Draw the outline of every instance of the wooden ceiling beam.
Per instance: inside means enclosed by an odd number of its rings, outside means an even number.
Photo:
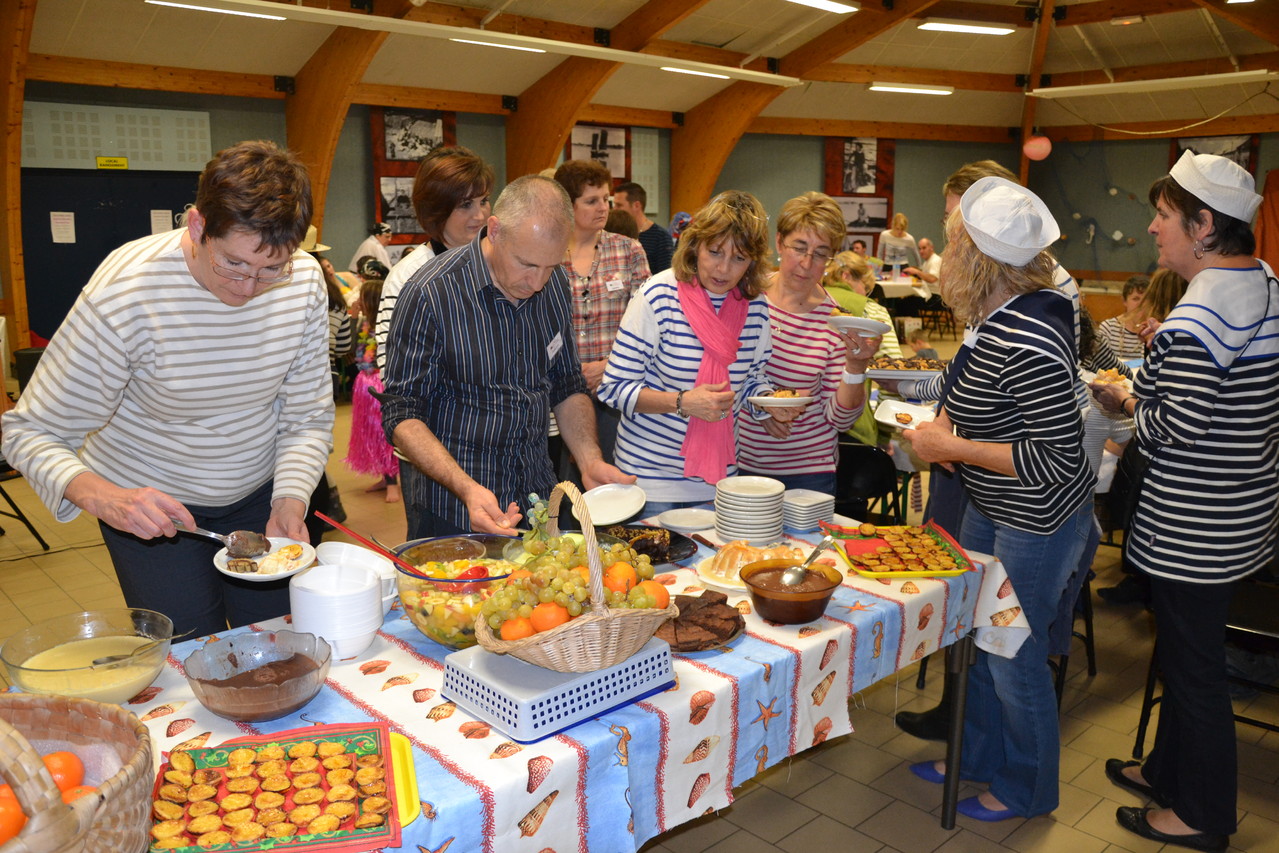
[[[502,96],[458,91],[364,83],[355,87],[352,94],[352,103],[406,109],[441,110],[480,114],[507,115],[510,111],[502,106]]]
[[[39,54],[29,56],[26,75],[29,80],[145,90],[195,93],[283,100],[287,94],[275,89],[275,78],[270,75],[259,75],[87,59]]]
[[[860,11],[843,19],[840,23],[813,38],[781,59],[779,71],[784,76],[802,77],[815,68],[835,60],[887,31],[908,18],[916,17],[936,5],[939,0],[898,0],[891,10],[875,7],[868,3],[864,3]]]
[[[675,120],[673,112],[666,111],[597,104],[589,104],[580,111],[576,121],[585,123],[674,129],[679,126]]]
[[[1194,10],[1198,7],[1194,0],[1096,0],[1096,2],[1084,2],[1066,6],[1064,17],[1058,22],[1058,26],[1076,26],[1095,23],[1108,23],[1111,19],[1139,15],[1148,16]]]
[[[918,17],[931,17],[952,18],[987,23],[995,23],[1020,27],[1028,27],[1033,23],[1026,15],[1026,7],[1018,5],[997,5],[985,3],[967,2],[963,0],[940,0],[937,4]]]
[[[912,67],[861,65],[832,62],[818,67],[805,75],[804,80],[809,81],[846,83],[866,83],[887,79],[897,82],[936,85],[950,85],[963,90],[1003,92],[1019,92],[1023,90],[1016,83],[1016,75],[979,72],[964,72]]]
[[[1240,63],[1238,69],[1227,58],[1214,58],[1181,62],[1112,68],[1113,82],[1121,82],[1161,79],[1185,76],[1193,76],[1251,70],[1279,68],[1279,51],[1237,57]],[[1103,70],[1053,73],[1051,82],[1053,86],[1082,85],[1112,82]]]
[[[30,335],[22,242],[21,187],[21,161],[23,113],[26,73],[36,0],[10,0],[0,4],[0,71],[4,76],[4,85],[0,93],[0,118],[4,126],[3,145],[4,162],[0,170],[0,278],[5,284],[4,316],[10,321],[14,336],[11,344],[14,349],[28,347]],[[8,361],[9,353],[0,351],[0,356]]]
[[[924,123],[911,123],[826,119],[804,119],[785,117],[760,116],[750,123],[746,132],[762,134],[851,137],[872,137],[919,140],[975,142],[993,144],[1005,144],[1015,141],[1016,128]]]
[[[1171,120],[1179,126],[1168,130],[1169,121],[1124,123],[1108,125],[1109,130],[1092,125],[1080,125],[1041,127],[1040,131],[1052,141],[1077,141],[1120,140],[1131,141],[1138,138],[1179,138],[1186,136],[1187,132],[1180,121]],[[1279,132],[1279,114],[1266,115],[1225,116],[1194,127],[1194,134],[1203,136],[1230,135]],[[1139,132],[1140,137],[1132,135]]]
[[[1228,4],[1223,0],[1194,0],[1195,4],[1273,44],[1279,45],[1279,17],[1272,2],[1264,2],[1240,4]]]

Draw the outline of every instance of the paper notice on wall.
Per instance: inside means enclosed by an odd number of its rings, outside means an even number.
[[[171,230],[175,227],[173,213],[171,210],[150,210],[151,233],[156,234],[163,233]]]
[[[647,196],[646,214],[658,213],[662,207],[663,188],[659,180],[659,135],[657,129],[633,127],[631,131],[631,179],[645,188]]]
[[[52,242],[57,243],[75,243],[75,212],[55,212],[50,212],[50,219]]]

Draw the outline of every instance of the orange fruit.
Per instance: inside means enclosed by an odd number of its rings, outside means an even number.
[[[58,751],[43,756],[43,761],[61,792],[81,785],[83,781],[84,771],[83,763],[74,753],[67,751]]]
[[[664,585],[654,580],[644,580],[637,585],[644,590],[645,594],[651,597],[655,600],[653,607],[659,609],[664,609],[669,605],[670,599],[669,593]]]
[[[0,798],[0,844],[3,844],[18,835],[27,820],[15,798]]]
[[[11,786],[7,784],[0,785],[0,798],[16,799],[16,797]]]
[[[577,566],[573,568],[580,576],[584,584],[589,584],[590,578],[590,572],[588,567],[584,566]]]
[[[501,640],[512,641],[524,638],[532,635],[536,632],[530,619],[518,616],[506,620],[502,625],[500,631]]]
[[[83,796],[96,793],[98,789],[94,786],[80,785],[68,789],[62,792],[62,798],[65,803],[70,803]]]
[[[543,632],[549,630],[565,623],[571,618],[566,608],[558,603],[553,602],[543,602],[534,607],[529,621],[535,632]]]
[[[638,574],[632,566],[624,562],[620,562],[610,565],[605,571],[603,581],[604,586],[608,590],[625,594],[639,582]]]
[[[511,572],[508,579],[508,582],[515,582],[532,577],[532,573],[527,569],[522,569],[522,568]]]

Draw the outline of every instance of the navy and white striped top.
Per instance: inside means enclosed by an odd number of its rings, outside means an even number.
[[[398,424],[411,418],[423,421],[469,476],[494,493],[503,508],[513,501],[525,509],[530,490],[546,495],[556,483],[546,445],[550,409],[575,393],[587,393],[573,336],[570,297],[564,272],[558,265],[543,289],[531,297],[512,304],[494,285],[480,246],[487,229],[470,243],[432,259],[408,280],[396,301],[389,332],[389,358],[384,380],[389,399],[382,404],[383,425],[389,438]],[[424,477],[427,494],[420,496],[429,510],[462,529],[471,529],[466,508],[445,486]]]
[[[1274,552],[1279,501],[1279,293],[1270,268],[1262,263],[1249,269],[1207,269],[1195,276],[1181,301],[1155,335],[1147,360],[1135,379],[1137,436],[1142,452],[1152,458],[1137,510],[1130,526],[1130,559],[1142,570],[1160,577],[1199,583],[1219,583],[1238,579],[1265,564]]]
[[[685,478],[681,449],[689,422],[672,413],[644,414],[636,412],[639,394],[646,388],[664,392],[694,389],[703,349],[680,307],[673,269],[652,276],[632,299],[623,318],[598,393],[599,400],[623,412],[615,449],[615,464],[625,472],[636,475],[650,501],[705,501],[714,498],[715,487],[698,478]],[[771,390],[764,373],[771,351],[768,304],[762,295],[750,301],[737,359],[730,367],[730,384],[735,393],[734,417],[763,417],[746,399]],[[727,296],[710,296],[717,312]],[[736,474],[736,466],[730,466],[728,475]]]
[[[966,492],[984,515],[1016,529],[1036,533],[1052,533],[1091,496],[1095,478],[1083,450],[1083,421],[1078,403],[1079,380],[1070,304],[1052,290],[1041,290],[1016,297],[994,312],[977,331],[977,340],[944,403],[959,436],[978,442],[1011,443],[1016,477],[967,464],[959,465]]]

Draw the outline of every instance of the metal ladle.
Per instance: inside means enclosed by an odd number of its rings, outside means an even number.
[[[162,638],[152,638],[150,641],[139,646],[127,653],[109,655],[94,659],[90,665],[94,667],[112,665],[132,658],[144,652],[148,651],[166,640]],[[167,638],[172,641],[184,638],[193,632],[189,631]]]
[[[795,586],[802,582],[809,566],[811,566],[820,553],[833,547],[835,543],[834,537],[830,533],[821,539],[806,558],[800,565],[787,568],[781,575],[781,584],[785,586]]]
[[[270,549],[269,540],[264,535],[249,531],[235,531],[227,535],[220,534],[198,527],[187,527],[176,519],[171,519],[180,531],[208,537],[221,543],[227,548],[228,556],[248,558],[268,553]],[[257,545],[255,551],[252,544],[260,541],[266,543],[265,546]]]

